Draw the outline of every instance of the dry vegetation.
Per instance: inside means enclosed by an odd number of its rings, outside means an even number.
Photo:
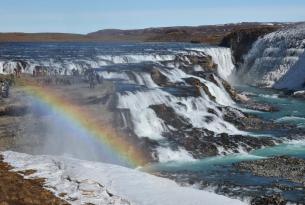
[[[233,24],[215,25],[192,27],[172,27],[152,28],[133,30],[126,30],[110,29],[102,30],[84,35],[79,34],[57,33],[0,33],[0,42],[184,42],[203,43],[218,44],[222,40],[224,36],[237,29],[261,27],[263,25],[259,23],[242,23],[238,24]]]
[[[25,176],[33,173],[34,171],[30,170],[26,172],[18,173],[10,171],[13,168],[3,161],[2,155],[0,157],[0,205],[43,205],[41,204],[48,205],[68,205],[68,203],[56,197],[49,191],[43,188],[44,179],[24,179],[23,175]]]

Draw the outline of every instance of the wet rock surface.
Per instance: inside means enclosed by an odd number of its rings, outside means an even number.
[[[250,114],[244,113],[237,109],[229,107],[222,107],[221,110],[224,115],[224,119],[227,121],[232,123],[237,127],[242,130],[248,131],[261,130],[259,131],[268,130],[273,130],[281,128],[281,129],[285,128],[289,129],[290,128],[296,128],[293,126],[276,123],[269,121],[267,121]]]
[[[270,196],[265,196],[256,198],[252,200],[250,204],[253,205],[286,205],[287,203],[282,196],[278,195],[274,195]]]
[[[201,87],[203,90],[208,96],[211,100],[215,101],[215,98],[211,93],[206,85],[200,82],[201,81],[195,78],[191,77],[190,78],[186,78],[184,79],[187,84],[188,82],[188,84],[193,86],[195,90],[195,96],[201,96],[200,89]]]
[[[165,86],[170,85],[169,80],[169,79],[158,70],[157,69],[153,69],[151,72],[151,77],[154,82],[158,85],[161,86]]]
[[[247,152],[264,147],[274,146],[275,144],[281,142],[272,138],[266,138],[268,137],[261,138],[239,135],[229,135],[224,133],[222,134],[215,134],[207,130],[203,129],[197,129],[195,128],[189,131],[166,133],[164,135],[177,145],[185,148],[193,157],[197,159],[201,159],[205,157],[221,155],[225,155],[233,153]]]
[[[253,161],[242,162],[235,165],[236,168],[241,171],[249,171],[253,174],[255,175],[269,177],[278,177],[283,178],[289,180],[293,182],[299,183],[305,186],[305,160],[297,158],[285,156],[278,156],[280,157],[275,157],[261,160]]]
[[[172,144],[172,148],[177,149],[178,146],[185,148],[188,152],[192,154],[194,158],[200,159],[209,156],[215,156],[220,154],[224,154],[244,152],[248,152],[252,150],[257,149],[264,147],[273,146],[281,142],[281,139],[276,139],[269,137],[255,137],[239,135],[229,135],[225,133],[219,134],[215,134],[214,132],[204,129],[194,128],[187,120],[180,116],[175,113],[173,109],[163,104],[161,105],[156,105],[150,106],[156,113],[159,118],[163,120],[166,124],[172,128],[171,131],[163,134]],[[244,119],[239,116],[234,115],[233,119],[239,118],[242,122]],[[263,127],[264,122],[261,122],[261,123]],[[247,125],[251,127],[249,122]],[[243,117],[247,120],[249,118]],[[242,117],[244,115],[241,113]]]
[[[206,72],[216,72],[217,70],[218,65],[213,61],[212,57],[202,52],[196,51],[192,51],[191,50],[192,54],[178,54],[175,58],[174,60],[161,62],[163,65],[168,66],[174,65],[177,68],[182,70],[187,73],[193,73],[195,68],[193,67],[198,66]]]

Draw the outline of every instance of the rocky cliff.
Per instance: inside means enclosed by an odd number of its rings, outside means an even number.
[[[272,25],[268,26],[258,26],[250,28],[247,28],[237,29],[232,32],[224,37],[221,42],[219,46],[227,47],[231,48],[233,57],[234,58],[234,62],[237,66],[243,63],[243,56],[248,53],[248,52],[251,48],[254,42],[259,38],[267,34],[275,31],[283,27],[283,25]]]

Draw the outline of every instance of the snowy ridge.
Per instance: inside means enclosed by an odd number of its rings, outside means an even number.
[[[245,82],[260,85],[282,89],[283,88],[294,89],[298,89],[302,87],[304,82],[304,74],[305,56],[304,52],[305,46],[305,24],[301,24],[290,28],[289,28],[271,33],[258,40],[253,46],[249,53],[245,57],[245,63],[242,68],[241,71]]]
[[[61,193],[66,193],[60,197],[73,205],[89,204],[130,205],[154,205],[158,204],[167,205],[200,205],[204,204],[223,205],[236,205],[247,204],[243,202],[205,191],[202,191],[191,188],[181,187],[174,182],[170,180],[154,176],[135,170],[113,165],[95,162],[84,161],[68,158],[48,156],[33,156],[9,151],[7,152],[2,152],[5,161],[15,168],[13,171],[36,170],[34,174],[24,177],[27,178],[46,178],[45,187],[59,197]]]

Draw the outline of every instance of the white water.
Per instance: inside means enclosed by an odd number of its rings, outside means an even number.
[[[147,62],[152,61],[150,62],[167,61],[173,60],[175,59],[175,55],[167,55],[149,54],[141,54],[143,55],[137,54],[139,55],[116,55],[118,56],[112,55],[101,55],[97,57],[102,61],[108,62],[110,64],[117,64],[136,63]]]
[[[305,73],[304,69],[305,63],[305,56],[304,52],[305,46],[305,23],[291,28],[287,28],[287,29],[271,33],[260,39],[253,45],[253,47],[245,58],[245,63],[241,71],[245,82],[255,84],[263,85],[267,87],[272,87],[280,89],[284,88],[293,89],[300,89],[305,81],[304,77]]]
[[[202,83],[206,85],[209,89],[210,93],[216,98],[216,102],[220,104],[221,105],[227,106],[231,106],[235,104],[227,92],[226,92],[221,83],[217,83],[222,86],[219,87],[212,82],[208,81],[204,79],[193,75],[187,74],[181,70],[177,68],[175,68],[170,70],[164,71],[161,70],[160,72],[164,74],[171,82],[175,83],[180,82],[184,82],[183,78],[190,78],[190,77],[198,79]],[[217,76],[214,76],[216,80],[218,79]]]
[[[236,105],[222,85],[221,81],[216,75],[214,77],[218,85],[213,82],[204,79],[197,76],[188,74],[175,66],[179,65],[171,64],[172,69],[156,68],[173,83],[185,83],[185,78],[197,78],[201,83],[206,85],[211,95],[215,97],[215,102],[211,100],[207,94],[201,88],[201,96],[197,97],[178,97],[164,91],[152,81],[150,74],[145,72],[115,71],[107,72],[103,71],[101,75],[108,79],[117,78],[124,80],[126,82],[141,85],[145,85],[149,90],[128,91],[123,93],[118,94],[118,103],[117,108],[126,110],[130,110],[134,131],[138,137],[147,137],[151,139],[163,142],[167,140],[163,137],[163,133],[168,132],[175,129],[169,126],[161,119],[157,115],[154,110],[149,107],[152,105],[159,105],[163,104],[168,107],[172,108],[177,115],[182,117],[188,121],[195,128],[202,128],[210,130],[217,134],[223,133],[234,134],[245,134],[231,124],[225,121],[222,112],[217,108],[220,106],[232,106]],[[164,162],[169,161],[188,161],[193,160],[191,155],[181,147],[177,150],[171,150],[169,147],[163,146],[156,149],[160,161]],[[219,48],[219,52],[216,48],[212,48],[209,52],[214,53],[213,58],[218,58],[224,50],[225,57],[221,57],[216,62],[223,62],[219,68],[227,71],[233,69],[233,66],[226,70],[224,66],[233,64],[231,58],[227,49]],[[143,79],[134,81],[134,77],[130,77],[130,73],[137,76],[137,79]],[[217,115],[214,115],[208,112],[209,109],[214,110]],[[207,118],[213,119],[210,122]],[[198,55],[198,51],[193,53]]]
[[[149,106],[163,104],[173,109],[176,114],[184,118],[195,128],[203,128],[217,133],[239,134],[243,133],[236,128],[231,124],[225,121],[219,107],[224,106],[235,106],[234,102],[224,88],[220,79],[215,75],[213,76],[217,83],[209,81],[194,75],[189,74],[178,68],[181,66],[190,66],[190,72],[204,70],[198,65],[192,65],[191,61],[187,56],[192,55],[203,57],[210,55],[215,63],[218,64],[218,73],[221,78],[228,79],[234,68],[232,61],[230,49],[224,48],[219,48],[215,47],[207,48],[201,48],[183,49],[170,52],[160,53],[135,53],[106,55],[94,54],[89,57],[82,56],[78,57],[74,57],[69,55],[61,58],[26,58],[27,65],[23,67],[23,71],[30,73],[34,70],[35,66],[43,66],[52,74],[55,70],[61,74],[70,74],[73,69],[79,70],[81,73],[90,68],[104,68],[99,73],[104,79],[111,80],[117,80],[121,83],[125,83],[145,87],[144,90],[131,91],[118,93],[118,103],[117,108],[130,110],[134,133],[139,137],[147,137],[153,140],[160,141],[167,141],[163,136],[163,132],[168,132],[175,129],[164,122],[157,115]],[[196,78],[207,87],[211,95],[215,97],[215,101],[211,100],[202,88],[200,91],[201,96],[197,97],[178,97],[163,90],[152,80],[150,70],[146,70],[145,66],[136,66],[144,62],[154,63],[152,66],[166,76],[171,83],[182,83],[189,87],[183,78]],[[181,146],[176,150],[166,147],[166,143],[157,149],[159,160],[163,161],[180,160],[191,160],[192,156]],[[0,68],[1,72],[12,73],[14,68],[21,63],[17,61],[3,60],[0,63]],[[209,113],[208,110],[213,110],[217,115]],[[119,69],[119,65],[124,69]]]
[[[231,134],[241,133],[232,125],[221,118],[222,114],[217,108],[215,103],[208,99],[208,97],[202,90],[202,97],[176,97],[168,93],[158,89],[144,92],[129,92],[123,95],[119,95],[119,99],[118,108],[130,110],[132,116],[136,134],[141,137],[149,137],[153,139],[162,139],[162,133],[167,131],[169,129],[164,124],[162,120],[157,117],[153,110],[148,107],[151,105],[158,105],[163,104],[174,109],[175,112],[189,121],[194,127],[201,128],[205,128],[216,133],[221,133],[225,132]],[[212,115],[207,111],[209,108],[215,110],[220,117]],[[206,117],[213,117],[213,121],[209,123],[206,122]]]
[[[204,48],[192,48],[192,50],[200,51],[206,53],[206,54],[211,56],[215,64],[216,63],[218,66],[218,68],[217,68],[219,76],[226,80],[230,80],[230,76],[234,70],[235,69],[235,65],[233,63],[232,58],[232,54],[230,48],[214,47],[208,47]]]
[[[28,63],[27,67],[22,67],[19,61],[5,60],[0,60],[0,73],[6,74],[9,73],[13,73],[15,68],[19,65],[23,68],[23,72],[32,73],[36,66],[41,66],[47,69],[51,73],[57,70],[61,74],[70,74],[73,69],[79,70],[81,72],[91,68],[100,68],[101,66],[117,64],[137,63],[146,62],[154,62],[174,60],[175,55],[170,55],[148,54],[139,54],[135,55],[103,55],[93,56],[89,58],[83,57],[81,59],[73,58],[67,58],[57,59],[49,58],[40,60],[35,58],[25,59],[24,61]]]

